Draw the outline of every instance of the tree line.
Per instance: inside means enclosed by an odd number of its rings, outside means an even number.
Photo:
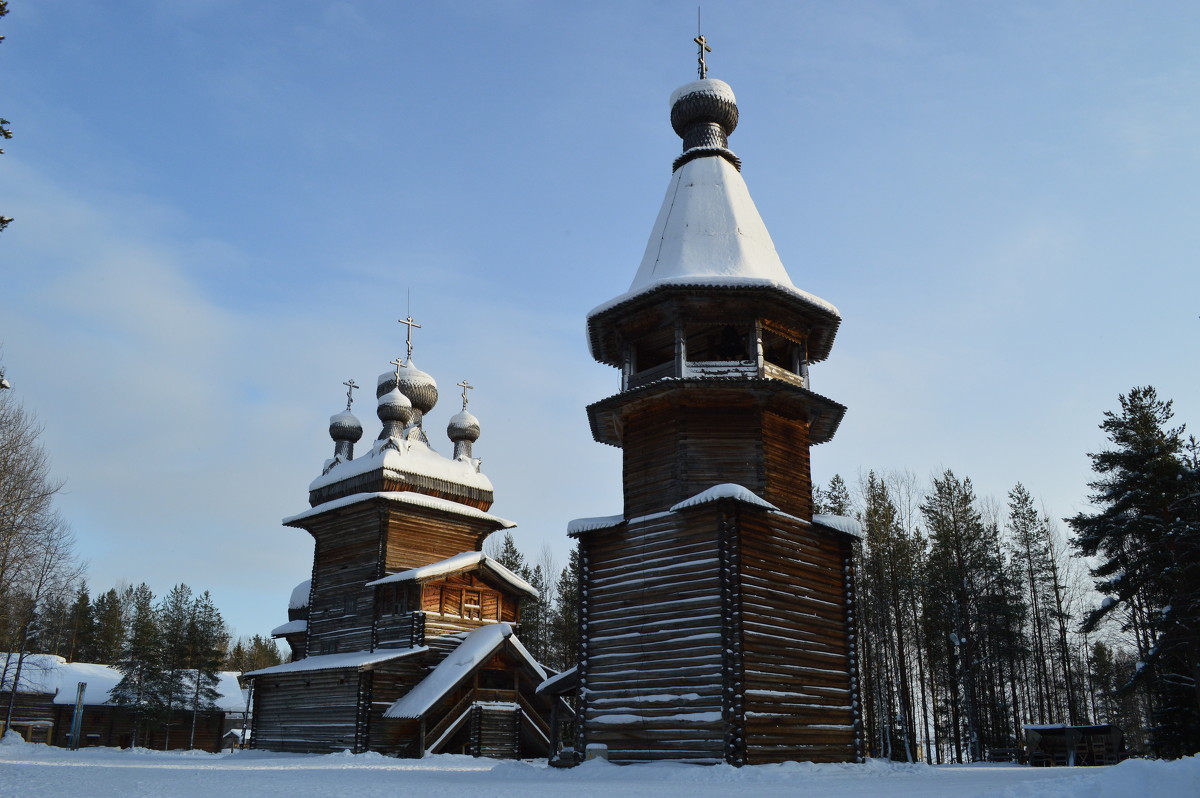
[[[1150,756],[1177,757],[1200,751],[1200,515],[1200,482],[1196,440],[1169,426],[1172,403],[1160,400],[1152,388],[1138,388],[1120,397],[1121,411],[1105,413],[1102,425],[1112,447],[1090,456],[1096,476],[1090,499],[1096,511],[1065,519],[1074,535],[1069,540],[1023,485],[1016,483],[1002,503],[976,494],[970,479],[947,470],[923,484],[909,473],[866,473],[852,490],[839,475],[813,493],[818,512],[858,517],[865,531],[859,559],[857,592],[865,734],[871,755],[910,761],[961,762],[1009,756],[1022,746],[1024,725],[1114,723],[1124,729],[1129,746]]]

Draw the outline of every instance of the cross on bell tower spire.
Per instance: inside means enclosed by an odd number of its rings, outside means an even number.
[[[698,58],[698,73],[701,80],[706,80],[708,70],[705,56],[706,52],[712,52],[712,48],[708,45],[706,37],[700,31],[700,9],[698,6],[697,13],[697,24],[698,34],[693,41],[697,44],[699,49]]]

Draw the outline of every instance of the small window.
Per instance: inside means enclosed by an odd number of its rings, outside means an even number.
[[[463,604],[463,617],[469,619],[478,620],[482,620],[482,613],[481,596],[479,591],[469,591],[464,591]]]

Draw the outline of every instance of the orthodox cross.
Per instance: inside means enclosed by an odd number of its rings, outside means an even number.
[[[353,400],[352,391],[360,387],[352,378],[350,380],[343,382],[343,385],[347,386],[347,411],[350,411]]]
[[[701,81],[707,78],[707,66],[705,56],[705,52],[712,52],[712,48],[708,44],[706,38],[702,35],[700,35],[693,40],[699,45],[698,71]]]
[[[390,364],[395,365],[396,369],[395,368],[396,387],[399,388],[400,374],[400,370],[403,362],[399,357],[389,362]]]
[[[406,319],[401,319],[397,322],[407,325],[406,343],[407,349],[407,358],[406,362],[411,362],[412,348],[412,331],[414,327],[421,328],[421,324],[416,323],[410,314]]]
[[[468,397],[467,390],[476,388],[470,384],[465,378],[463,381],[457,384],[457,386],[463,388],[462,395],[463,409],[466,409],[468,402]]]

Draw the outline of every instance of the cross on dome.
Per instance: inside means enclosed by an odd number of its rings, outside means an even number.
[[[457,384],[457,386],[463,388],[462,395],[463,409],[466,409],[468,402],[468,397],[467,390],[476,388],[470,384],[465,378],[463,381]]]
[[[406,319],[402,319],[398,320],[399,323],[407,325],[406,341],[407,351],[407,357],[406,362],[411,362],[411,357],[413,348],[412,341],[412,331],[414,327],[421,328],[421,324],[415,322],[412,316],[408,315]],[[397,368],[397,377],[399,377],[399,368]]]
[[[399,385],[400,377],[400,370],[404,362],[398,357],[395,359],[388,362],[395,366],[395,377],[397,382],[397,386]],[[410,355],[411,353],[411,345],[410,347]]]
[[[343,385],[347,386],[347,390],[346,394],[347,398],[347,406],[346,410],[350,412],[353,399],[352,391],[360,387],[352,378],[342,383]]]
[[[698,73],[701,80],[707,79],[707,65],[705,55],[706,52],[712,52],[712,48],[708,44],[705,36],[701,34],[694,38],[694,42],[698,45],[699,49],[698,66]]]

